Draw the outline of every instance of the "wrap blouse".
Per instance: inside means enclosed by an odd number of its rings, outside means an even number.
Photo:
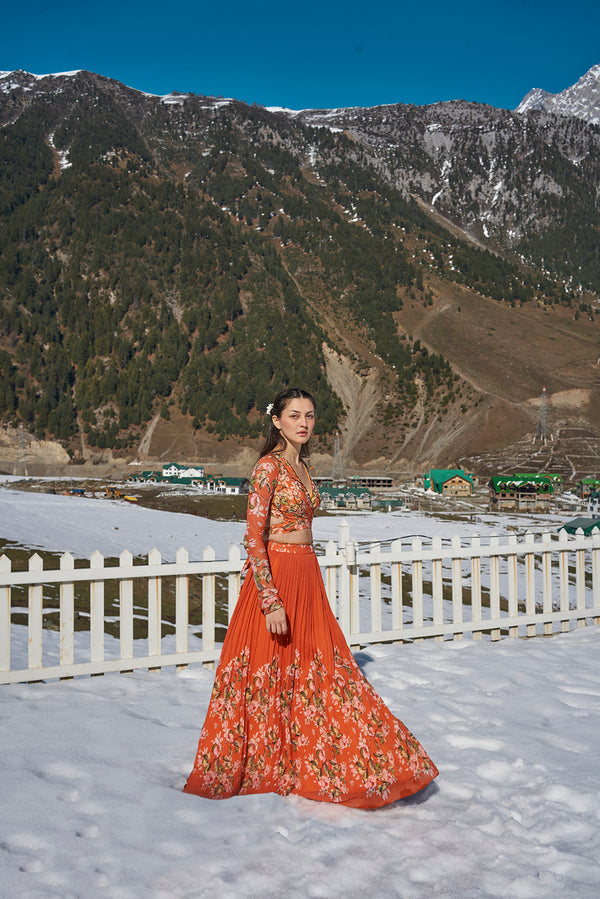
[[[299,530],[310,529],[314,513],[320,505],[320,495],[307,470],[310,487],[308,491],[292,467],[281,454],[272,452],[263,457],[257,462],[250,479],[246,534],[243,542],[248,555],[247,563],[252,569],[262,611],[266,613],[283,605],[272,577],[267,551],[266,534],[272,535],[290,533]]]

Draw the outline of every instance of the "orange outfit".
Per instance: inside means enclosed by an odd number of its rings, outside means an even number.
[[[240,794],[276,792],[363,808],[378,807],[419,791],[438,775],[437,768],[403,723],[393,716],[360,671],[331,610],[312,545],[265,542],[264,535],[270,520],[270,534],[310,528],[313,514],[319,503],[318,492],[311,479],[308,492],[291,467],[279,454],[271,453],[259,461],[251,477],[246,545],[254,577],[246,577],[226,635],[193,769],[183,791],[214,799]],[[266,629],[264,615],[274,603],[283,604],[289,622],[287,635],[273,635]]]
[[[244,544],[248,554],[248,563],[252,569],[262,610],[267,613],[273,606],[281,604],[281,599],[272,577],[265,539],[266,532],[272,535],[289,533],[298,530],[310,529],[314,513],[320,504],[320,495],[307,470],[310,486],[309,494],[284,456],[272,452],[259,460],[251,477],[246,532]]]

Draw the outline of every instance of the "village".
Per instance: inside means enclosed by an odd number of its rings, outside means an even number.
[[[321,514],[356,514],[368,512],[431,512],[465,516],[472,519],[485,512],[538,514],[557,513],[565,519],[564,528],[573,532],[580,528],[587,534],[600,524],[600,477],[583,477],[569,483],[562,474],[547,472],[501,473],[483,476],[458,468],[431,468],[425,472],[388,475],[372,473],[344,474],[338,450],[329,474],[311,472],[321,495]],[[245,516],[245,497],[249,490],[249,478],[209,472],[204,464],[171,462],[121,477],[44,480],[34,483],[27,477],[26,465],[21,466],[26,477],[21,486],[26,489],[77,496],[100,497],[147,505],[162,499],[174,512],[178,502],[182,511],[213,517],[237,518]],[[233,504],[226,507],[221,500],[228,496]],[[208,502],[214,498],[213,507],[198,504]],[[20,465],[15,464],[15,476]]]
[[[313,476],[321,496],[321,510],[325,513],[438,511],[459,512],[475,515],[479,511],[521,513],[538,513],[561,512],[575,517],[564,525],[567,530],[581,528],[587,533],[600,524],[600,478],[585,477],[572,484],[566,484],[562,475],[547,473],[521,473],[497,475],[484,479],[460,469],[433,469],[404,480],[366,474],[344,476],[341,471],[327,476]],[[203,465],[189,465],[171,462],[158,469],[146,470],[128,477],[124,484],[105,484],[102,493],[110,498],[139,502],[144,488],[161,487],[172,494],[182,489],[187,495],[219,496],[247,496],[250,479],[208,473]],[[95,495],[99,488],[89,482],[64,490],[71,495]]]

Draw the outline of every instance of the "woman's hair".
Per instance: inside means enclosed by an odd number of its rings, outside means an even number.
[[[259,454],[259,459],[271,452],[279,446],[282,450],[285,445],[285,441],[280,432],[275,426],[273,422],[273,416],[280,418],[283,412],[291,400],[296,399],[308,399],[313,405],[316,413],[316,404],[314,398],[309,392],[299,388],[287,388],[279,393],[268,410],[269,424],[267,436]],[[303,444],[300,450],[300,458],[303,459],[309,456],[309,451],[308,444]]]

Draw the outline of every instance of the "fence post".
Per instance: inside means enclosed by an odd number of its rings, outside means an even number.
[[[230,622],[240,593],[241,577],[240,571],[230,571],[228,577],[228,623]],[[241,558],[241,554],[239,546],[235,544],[230,547],[229,554],[229,562],[239,562]],[[247,573],[247,577],[253,577],[252,572],[250,568]]]
[[[576,606],[577,610],[584,610],[586,606],[585,601],[585,552],[583,548],[576,550]],[[585,619],[580,617],[577,621],[577,627],[581,628],[585,627]],[[582,529],[578,528],[575,535],[579,538],[583,538],[584,534]]]
[[[381,612],[381,566],[379,562],[372,562],[370,566],[371,613],[371,631],[375,633],[381,630],[382,619]],[[380,543],[374,543],[371,547],[371,555],[379,555],[381,548]]]
[[[96,581],[92,579],[90,583],[90,661],[104,661],[104,582],[100,580]],[[91,555],[90,569],[102,569],[104,565],[104,557],[98,550]],[[91,575],[93,579],[92,571],[90,571]]]
[[[175,586],[175,620],[176,642],[176,653],[184,653],[188,651],[189,595],[189,580],[187,575],[177,575]],[[184,565],[188,564],[189,560],[189,553],[186,548],[180,547],[177,552],[176,557],[177,564]],[[187,668],[187,665],[179,665],[175,667],[177,671]]]
[[[325,553],[325,575],[324,582],[327,595],[332,612],[336,617],[337,613],[337,548],[334,541],[328,541]]]
[[[349,643],[350,629],[350,612],[351,582],[349,566],[350,562],[348,556],[353,547],[349,539],[349,526],[345,520],[341,520],[338,529],[338,536],[339,542],[338,551],[341,558],[339,581],[339,623],[346,639]]]
[[[119,631],[120,653],[121,658],[134,658],[134,628],[133,605],[133,578],[119,578],[119,606],[120,614]],[[133,564],[133,554],[127,550],[122,550],[119,559],[120,568],[131,568]]]
[[[359,580],[359,570],[357,562],[357,546],[355,541],[349,541],[346,545],[345,550],[349,573],[350,623],[350,634],[355,634],[360,632]],[[358,646],[353,645],[352,648],[358,648]]]
[[[562,549],[559,553],[559,568],[560,590],[560,611],[569,611],[569,582],[568,559],[568,549]],[[561,632],[569,632],[569,620],[565,619],[561,621]],[[568,538],[567,532],[562,528],[558,536],[560,540],[566,542]]]
[[[416,536],[412,541],[411,547],[412,551],[412,594],[413,616],[413,627],[423,627],[423,562],[421,557],[422,549],[422,539]],[[421,642],[422,638],[416,638],[416,642]]]
[[[462,571],[462,559],[456,554],[461,548],[461,538],[457,535],[453,535],[452,540],[452,549],[455,554],[452,559],[452,598],[453,620],[453,625],[463,624],[463,594]],[[454,639],[463,640],[463,632],[455,632]]]
[[[482,619],[481,567],[480,545],[480,536],[474,535],[471,541],[471,587],[472,621],[475,623],[481,623]],[[473,639],[482,639],[482,633],[480,629],[473,631]]]
[[[551,534],[546,532],[542,536],[543,549],[542,556],[543,605],[543,610],[544,614],[550,614],[552,611],[552,581],[551,548]],[[552,620],[544,622],[544,634],[548,635],[552,634],[553,628]]]
[[[74,582],[60,584],[59,592],[60,600],[60,622],[59,626],[60,636],[60,665],[73,665],[74,657]],[[74,570],[74,556],[70,553],[64,553],[60,560],[60,570]]]
[[[10,671],[10,638],[11,616],[11,587],[8,585],[0,588],[0,671]],[[0,558],[0,573],[11,573],[11,561],[4,553]]]
[[[156,656],[160,655],[161,649],[161,623],[162,591],[162,579],[160,575],[158,576],[150,577],[148,583],[148,656]],[[160,566],[162,562],[161,554],[155,547],[149,554],[147,563],[151,566]],[[154,667],[149,670],[157,670]]]
[[[597,609],[600,608],[600,529],[595,528],[592,533],[593,542],[592,557],[592,606]],[[600,615],[594,618],[594,625],[600,625]]]
[[[440,536],[435,535],[432,539],[432,549],[435,554],[439,554],[439,558],[435,557],[432,562],[432,589],[433,611],[433,623],[435,627],[443,627],[443,593],[442,570],[442,545]],[[434,637],[435,641],[443,641],[443,633]]]
[[[498,620],[500,617],[500,594],[499,559],[498,555],[490,553],[490,616],[492,620]],[[493,534],[490,538],[490,549],[498,548],[499,544],[499,537]],[[500,627],[491,629],[491,639],[495,641],[501,638]]]
[[[202,646],[203,650],[214,650],[215,644],[215,573],[207,573],[202,575]],[[208,545],[203,552],[203,561],[215,561],[215,550]],[[204,663],[204,667],[210,668],[214,668],[214,662],[209,661]]]
[[[392,626],[393,630],[401,631],[403,627],[403,601],[402,578],[402,569],[401,562],[391,562],[391,569],[392,605]],[[391,550],[393,554],[402,552],[402,545],[401,540],[395,540],[391,545]]]
[[[515,618],[518,614],[518,586],[517,563],[517,535],[511,534],[508,539],[508,546],[514,548],[514,551],[508,555],[507,561],[508,587],[508,614],[510,618]],[[518,625],[509,626],[509,635],[513,638],[518,637]]]
[[[534,546],[535,540],[533,533],[527,532],[525,536],[525,545],[526,549],[525,554],[526,576],[526,614],[531,615],[535,614],[535,548]],[[528,624],[526,628],[526,633],[529,637],[534,636],[536,632],[536,628],[535,624]]]
[[[29,610],[28,633],[29,637],[28,656],[28,668],[42,668],[42,646],[43,624],[43,592],[42,585],[30,585],[28,591],[28,604]],[[29,571],[43,571],[43,560],[38,554],[34,554],[29,561]]]

